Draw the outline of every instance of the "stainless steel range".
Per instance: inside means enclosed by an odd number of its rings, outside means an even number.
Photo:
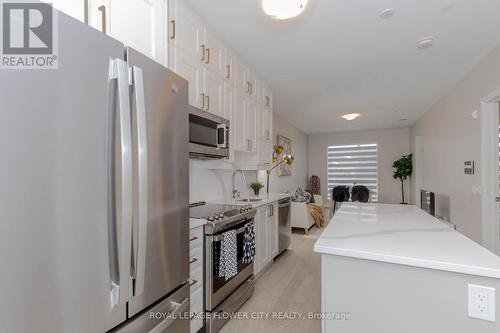
[[[253,267],[253,260],[248,263],[243,262],[243,253],[245,225],[253,221],[256,211],[250,205],[242,206],[207,204],[203,202],[190,207],[190,217],[206,219],[207,223],[204,228],[205,248],[204,252],[206,265],[204,274],[205,286],[205,309],[207,313],[206,330],[211,333],[216,332],[229,320],[229,314],[238,310],[251,296],[254,290]],[[230,230],[236,230],[237,244],[237,274],[228,280],[217,275],[221,245],[223,234]]]

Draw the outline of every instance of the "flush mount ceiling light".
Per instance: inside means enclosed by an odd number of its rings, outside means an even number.
[[[350,114],[346,114],[341,116],[341,118],[342,118],[349,121],[355,120],[357,118],[361,116],[361,114],[357,113],[352,113]]]
[[[422,39],[418,41],[417,45],[419,49],[424,49],[428,48],[432,46],[434,42],[434,38],[432,37],[428,37],[423,39]]]
[[[292,18],[297,16],[303,12],[307,3],[307,0],[263,0],[262,3],[263,9],[266,14],[276,19],[280,20],[284,20]]]
[[[381,19],[388,19],[394,16],[395,12],[396,11],[392,8],[388,8],[388,9],[383,10],[379,15]]]

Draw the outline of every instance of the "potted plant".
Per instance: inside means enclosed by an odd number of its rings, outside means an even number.
[[[397,160],[393,164],[393,178],[401,180],[401,186],[402,200],[401,204],[406,204],[404,194],[404,182],[407,178],[411,176],[412,172],[412,154],[404,156]]]
[[[249,187],[253,189],[255,195],[259,195],[259,191],[265,186],[263,184],[257,181],[254,181],[250,183]]]

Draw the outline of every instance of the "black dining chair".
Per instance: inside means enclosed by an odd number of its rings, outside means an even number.
[[[349,187],[347,186],[337,186],[332,189],[332,202],[333,202],[332,206],[333,214],[334,214],[337,208],[338,204],[344,202],[349,201],[350,197]]]
[[[354,185],[352,189],[351,199],[353,202],[357,201],[365,203],[369,201],[370,192],[368,188],[366,186],[360,185]]]

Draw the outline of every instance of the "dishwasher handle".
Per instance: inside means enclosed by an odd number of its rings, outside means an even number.
[[[282,208],[290,206],[291,204],[290,198],[285,198],[287,199],[283,199],[278,202],[279,208]]]

